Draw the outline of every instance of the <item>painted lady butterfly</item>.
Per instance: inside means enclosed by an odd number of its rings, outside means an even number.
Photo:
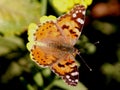
[[[45,23],[41,25],[37,26],[37,28],[34,32],[33,37],[33,41],[28,40],[30,41],[28,42],[34,42],[30,50],[31,58],[41,66],[44,67],[50,67],[51,70],[62,78],[67,84],[72,86],[76,86],[79,80],[79,75],[77,63],[75,61],[75,57],[77,53],[78,55],[78,51],[74,46],[76,42],[80,36],[84,22],[85,12],[86,10],[84,6],[82,5],[76,5],[70,12],[66,14],[61,16],[55,21],[48,21]]]

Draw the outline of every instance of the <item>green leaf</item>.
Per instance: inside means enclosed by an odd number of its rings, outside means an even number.
[[[64,81],[60,79],[61,80],[55,79],[57,80],[53,81],[53,83],[52,83],[46,88],[44,89],[47,90],[52,90],[50,89],[54,86],[57,86],[66,90],[88,90],[83,84],[79,82],[77,86],[71,86],[67,85]]]
[[[69,86],[66,84],[62,84],[64,83],[63,80],[55,80],[54,83],[54,85],[58,86],[62,88],[65,88],[67,90],[87,90],[87,89],[83,84],[79,82],[77,86],[73,87],[75,86]]]
[[[41,74],[42,73],[37,73],[34,75],[34,79],[37,85],[39,86],[43,86],[43,78]]]
[[[102,68],[101,66],[102,73],[106,75],[107,79],[109,79],[109,81],[113,79],[114,79],[119,82],[120,82],[120,63],[118,62],[114,64],[113,65],[108,63],[103,64]]]
[[[51,74],[51,70],[48,68],[46,68],[42,70],[42,73],[44,77],[49,77]]]
[[[37,0],[18,0],[20,1],[14,0],[1,0],[0,3],[0,33],[6,36],[11,36],[12,34],[12,36],[16,34],[18,35],[25,31],[27,28],[29,23],[33,22],[37,22],[39,21],[40,13],[40,2],[39,4]]]
[[[28,84],[27,87],[28,90],[36,90],[32,85]]]
[[[10,51],[14,51],[18,49],[18,48],[22,50],[26,49],[25,48],[23,41],[23,40],[17,37],[0,37],[0,56],[4,55],[10,52]]]
[[[2,83],[6,83],[10,80],[14,78],[15,76],[19,76],[22,72],[23,71],[21,67],[20,67],[18,63],[14,62],[12,62],[9,66],[9,67],[6,72],[2,75],[1,80]]]
[[[41,13],[40,11],[41,16],[45,15],[46,14],[47,6],[47,0],[41,0],[41,11],[40,9]]]
[[[108,22],[104,22],[96,20],[92,23],[93,25],[93,27],[97,30],[98,30],[104,34],[108,35],[112,34],[116,32],[116,26],[113,24]]]
[[[77,40],[76,47],[77,45],[81,53],[84,53],[91,54],[95,53],[96,49],[96,46],[94,44],[90,43],[89,39],[84,35],[82,35],[78,41]]]

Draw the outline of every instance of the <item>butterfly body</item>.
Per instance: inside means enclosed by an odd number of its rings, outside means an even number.
[[[33,35],[34,39],[34,44],[33,44],[31,49],[30,50],[31,58],[41,66],[44,67],[50,67],[50,69],[64,80],[67,84],[72,86],[76,86],[79,80],[79,76],[77,63],[75,62],[75,58],[76,54],[78,54],[77,50],[74,46],[80,36],[83,25],[84,24],[85,8],[83,5],[76,5],[70,12],[64,15],[59,17],[56,21],[48,21],[45,23],[41,25],[39,25]]]

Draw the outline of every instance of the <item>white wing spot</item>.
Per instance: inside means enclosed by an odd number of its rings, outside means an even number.
[[[66,75],[66,78],[69,79],[71,77],[68,75]]]
[[[74,19],[76,16],[77,16],[75,12],[72,16],[73,16]]]
[[[72,72],[71,75],[74,76],[78,75],[78,72]]]
[[[69,79],[67,80],[71,81],[73,80]]]
[[[86,11],[84,11],[86,10],[82,11],[82,14],[85,15]]]
[[[84,22],[81,18],[77,18],[77,22],[81,24],[84,24]]]
[[[73,79],[71,82],[75,82]]]
[[[78,11],[74,12],[77,13],[78,13]]]
[[[76,79],[75,82],[78,82],[78,79]]]
[[[78,11],[81,12],[81,10]]]

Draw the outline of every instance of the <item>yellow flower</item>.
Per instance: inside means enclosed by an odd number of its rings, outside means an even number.
[[[85,6],[86,8],[90,5],[92,4],[92,0],[81,0],[80,3],[81,4]]]
[[[28,27],[28,40],[29,42],[27,44],[27,48],[29,51],[32,47],[34,43],[34,33],[38,27],[35,23],[31,23]]]
[[[73,5],[74,5],[72,1],[74,0],[53,0],[52,3],[55,8],[60,12],[67,12],[69,10],[67,9],[73,7]]]
[[[56,17],[52,15],[48,16],[42,16],[40,19],[40,23],[45,23],[47,21],[51,21],[49,20],[55,21],[56,19]]]
[[[52,0],[52,3],[53,5],[59,12],[64,13],[68,11],[76,4],[81,4],[85,6],[87,9],[87,5],[88,7],[92,2],[92,0]]]

